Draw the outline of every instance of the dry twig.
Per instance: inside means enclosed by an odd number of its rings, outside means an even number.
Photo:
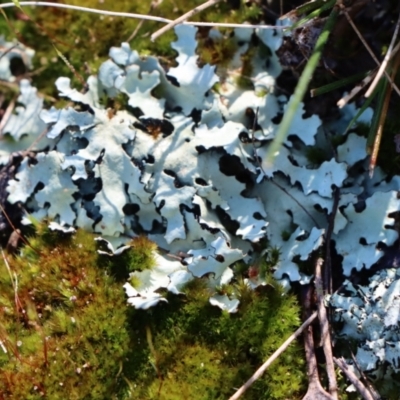
[[[398,33],[400,26],[400,13],[399,15],[394,32],[392,38],[392,39],[384,59],[373,81],[365,94],[367,98],[371,95],[379,81],[385,71],[389,61],[393,54],[393,50],[398,34]]]
[[[20,1],[19,6],[40,6],[61,8],[93,13],[103,15],[120,17],[149,20],[165,23],[173,22],[171,20],[164,18],[155,16],[140,14],[120,12],[101,10],[93,8],[72,5],[52,2],[40,1]],[[184,24],[199,26],[215,27],[238,28],[263,29],[287,29],[291,27],[287,26],[282,26],[284,25],[274,26],[261,24],[257,25],[249,24],[227,23],[201,22],[195,22],[185,21]],[[15,3],[11,2],[9,3],[0,4],[0,9],[16,7]]]
[[[229,398],[229,400],[235,400],[239,399],[242,394],[258,379],[259,379],[266,370],[289,346],[294,340],[300,336],[307,327],[315,320],[317,316],[317,312],[314,312],[285,342],[273,353],[273,354],[253,375],[243,386],[238,389],[234,395]]]
[[[318,316],[320,324],[321,334],[321,339],[325,356],[326,362],[326,369],[328,377],[329,383],[329,391],[333,399],[338,399],[337,384],[333,359],[331,340],[329,328],[329,324],[326,310],[324,302],[324,296],[322,280],[322,269],[323,259],[319,257],[316,262],[315,269],[315,283],[317,298],[317,302]]]
[[[382,137],[385,123],[387,116],[392,90],[392,86],[388,86],[386,90],[385,96],[379,118],[379,123],[375,135],[369,166],[369,175],[372,179],[373,174],[377,161]],[[396,75],[400,64],[400,53],[396,52],[396,57],[393,62],[391,76],[393,79]]]
[[[169,23],[151,35],[151,41],[153,41],[170,29],[179,24],[182,23],[190,18],[196,14],[204,10],[209,7],[214,5],[221,1],[222,0],[208,0],[208,1],[199,6],[194,8],[173,21]]]
[[[304,333],[304,344],[306,356],[308,380],[309,381],[307,393],[305,395],[302,400],[335,400],[335,398],[325,391],[320,383],[317,364],[314,347],[313,332],[311,324]],[[301,297],[303,305],[303,318],[306,318],[310,313],[313,294],[312,286],[308,285],[302,289],[302,295]]]
[[[352,89],[348,94],[344,96],[337,102],[337,107],[342,108],[363,89],[372,81],[375,74],[376,74],[376,70],[375,70],[364,78],[361,82]]]
[[[373,59],[379,68],[381,68],[381,64],[366,41],[365,40],[360,32],[352,20],[346,9],[342,7],[342,11],[346,18],[349,23],[359,38],[362,43]],[[394,82],[389,75],[385,69],[383,72],[390,83],[400,97],[400,90]],[[339,100],[338,105],[339,107],[343,107],[353,96],[350,96],[345,103],[343,99]],[[398,44],[389,56],[389,60],[398,50]],[[367,80],[368,77],[363,80],[369,83],[372,78],[369,76],[370,80]],[[354,95],[359,92],[357,91]]]
[[[361,368],[354,354],[350,348],[350,351],[351,357],[354,363],[354,365],[360,374],[361,380],[369,391],[374,399],[376,400],[380,400],[380,395],[376,391],[369,381],[364,372]]]
[[[334,400],[335,398],[324,390],[319,380],[318,370],[314,347],[313,334],[312,327],[308,325],[308,327],[304,334],[304,340],[306,355],[307,365],[307,369],[309,382],[308,389],[306,394],[302,400]]]
[[[126,41],[126,42],[130,42],[134,39],[141,28],[142,27],[145,20],[146,19],[141,19],[133,32]],[[155,0],[151,2],[150,8],[148,14],[150,14],[161,4],[163,0]]]
[[[373,396],[365,386],[358,378],[348,367],[348,366],[343,358],[337,359],[338,358],[333,358],[334,363],[336,364],[347,377],[361,395],[364,400],[379,400]]]

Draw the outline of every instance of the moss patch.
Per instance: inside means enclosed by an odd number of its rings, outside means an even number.
[[[53,44],[59,49],[80,76],[86,80],[90,74],[96,74],[101,63],[107,59],[110,47],[117,46],[126,41],[142,55],[157,55],[166,67],[173,64],[176,54],[169,44],[176,38],[173,30],[168,31],[154,42],[150,42],[150,35],[165,24],[162,23],[129,18],[105,16],[85,12],[49,7],[23,7],[30,20],[15,8],[7,10],[7,14],[13,25],[13,30],[1,19],[10,40],[17,35],[22,42],[36,51],[34,62],[34,69],[42,69],[35,78],[35,84],[42,93],[56,97],[57,93],[53,83],[60,76],[71,76],[73,86],[78,88],[82,85],[66,64],[58,57]],[[187,11],[203,3],[203,0],[165,0],[152,10],[149,2],[134,2],[126,0],[115,2],[109,1],[87,0],[83,6],[113,11],[152,15],[170,19],[176,19]],[[252,2],[243,3],[240,8],[234,9],[226,2],[221,2],[196,16],[192,19],[207,22],[230,22],[234,23],[255,22],[260,14],[260,7]],[[226,40],[214,45],[206,51],[208,61],[221,62],[232,53],[230,41]],[[80,0],[70,0],[69,5],[83,5]]]
[[[150,399],[226,399],[252,375],[255,371],[299,325],[299,307],[294,297],[290,295],[283,296],[280,288],[275,285],[270,285],[259,291],[255,292],[248,289],[247,293],[242,293],[241,305],[238,314],[228,314],[209,304],[209,293],[205,281],[197,280],[187,285],[185,297],[169,296],[169,304],[162,304],[148,311],[135,311],[131,322],[138,328],[133,331],[133,350],[124,368],[124,374],[134,390],[130,392],[131,399]],[[304,359],[301,345],[294,343],[285,353],[247,393],[244,399],[293,399],[300,398],[305,389]]]
[[[92,235],[81,230],[72,236],[52,232],[41,226],[38,235],[30,239],[30,245],[23,248],[20,256],[13,258],[8,255],[8,265],[2,260],[0,278],[0,339],[4,347],[0,354],[0,393],[7,399],[64,399],[68,392],[68,399],[105,399],[115,392],[120,364],[129,346],[125,297],[121,287],[102,269],[98,267],[96,246]]]

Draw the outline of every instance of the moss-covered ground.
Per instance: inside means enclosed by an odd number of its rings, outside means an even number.
[[[240,291],[242,303],[237,315],[230,315],[210,305],[206,282],[202,280],[190,284],[182,296],[168,296],[168,302],[146,311],[127,307],[122,286],[131,271],[151,268],[154,245],[142,238],[135,242],[133,250],[113,259],[98,256],[92,235],[79,231],[73,236],[51,232],[39,225],[17,257],[4,254],[0,283],[0,338],[3,348],[0,352],[0,397],[7,399],[62,399],[66,392],[70,399],[225,399],[244,383],[259,366],[298,326],[300,309],[293,295],[283,296],[280,288],[274,283],[255,293],[239,282],[223,290]],[[8,39],[16,38],[36,51],[33,72],[35,85],[46,98],[57,97],[54,81],[60,76],[69,76],[77,89],[107,59],[110,47],[126,41],[142,55],[157,55],[166,68],[173,64],[176,55],[170,46],[175,34],[171,30],[153,43],[148,36],[163,25],[153,22],[97,15],[75,11],[44,7],[24,8],[22,12],[15,8],[6,10],[8,21],[0,17],[0,29]],[[295,342],[267,373],[244,397],[248,399],[271,399],[300,398],[306,387],[304,360],[301,345]],[[87,0],[84,5],[101,9],[154,15],[173,19],[204,1],[164,0],[151,10],[149,2]],[[222,2],[193,19],[211,22],[256,22],[260,11],[255,2],[242,3],[240,8],[229,2]],[[207,29],[199,29],[199,61],[222,66],[231,59],[237,47],[228,40],[231,30],[225,29],[221,40],[208,40]],[[69,4],[83,5],[78,0],[71,0]]]
[[[129,42],[130,46],[142,55],[157,55],[166,66],[172,64],[175,53],[169,44],[175,39],[173,30],[168,31],[152,43],[149,36],[164,25],[157,22],[126,18],[106,16],[78,11],[48,7],[24,7],[22,12],[15,8],[6,10],[10,22],[8,25],[4,18],[0,18],[0,30],[9,38],[17,37],[21,42],[35,50],[34,70],[38,72],[35,78],[35,84],[42,93],[57,97],[54,81],[60,76],[70,76],[77,88],[82,84],[78,76],[82,77],[85,81],[90,74],[95,74],[102,62],[108,58],[109,49],[113,46],[119,46],[123,42]],[[84,2],[71,0],[68,4],[113,11],[152,15],[175,20],[186,11],[204,2],[200,0],[164,0],[154,7],[150,6],[151,2],[135,2],[123,0],[116,2],[108,0],[88,0]],[[249,2],[239,7],[233,7],[227,2],[222,2],[196,16],[191,20],[201,20],[205,22],[227,22],[238,23],[255,21],[261,11],[255,2]],[[216,45],[204,39],[200,41],[204,50],[204,61],[213,63],[222,62],[233,52],[227,41]],[[59,57],[55,47],[68,60],[69,66]],[[75,75],[71,70],[71,66],[77,71]],[[229,30],[224,31],[229,36]]]
[[[243,288],[242,304],[237,314],[228,314],[209,304],[209,294],[204,281],[199,280],[192,283],[185,289],[185,296],[169,298],[169,304],[163,304],[149,311],[135,312],[131,323],[137,327],[134,331],[133,351],[124,374],[134,388],[132,399],[226,399],[251,376],[262,363],[299,324],[299,308],[293,295],[283,296],[280,288],[275,285],[267,287],[257,293]],[[300,398],[305,386],[304,362],[301,345],[295,343],[289,349],[248,392],[244,398],[249,399],[271,399]]]
[[[67,392],[69,399],[123,399],[208,400],[229,398],[300,324],[300,305],[292,294],[283,296],[280,288],[273,282],[257,291],[249,291],[239,278],[223,291],[238,291],[242,304],[236,314],[227,314],[209,304],[206,280],[198,280],[186,286],[184,295],[177,296],[167,295],[168,301],[148,310],[136,310],[127,306],[122,286],[131,271],[152,267],[153,244],[148,243],[112,259],[97,255],[97,247],[91,235],[81,231],[72,236],[53,233],[39,225],[18,256],[3,254],[0,261],[0,399],[64,399]],[[15,8],[5,10],[8,21],[0,16],[0,32],[10,39],[15,37],[36,51],[32,73],[35,85],[49,103],[58,96],[53,82],[61,75],[72,78],[72,86],[79,89],[90,74],[95,74],[101,63],[108,58],[109,48],[127,42],[142,55],[157,55],[166,69],[174,63],[175,54],[169,43],[174,40],[173,30],[169,31],[153,43],[149,36],[161,27],[160,23],[99,15],[47,7],[25,8],[23,12]],[[304,355],[301,342],[295,342],[245,394],[243,399],[301,399],[307,388]],[[204,0],[166,0],[152,3],[135,1],[87,0],[83,6],[116,11],[148,14],[175,19]],[[257,1],[224,1],[192,19],[210,22],[256,22],[263,9]],[[349,47],[344,57],[342,44],[335,44],[339,51],[327,55],[325,61],[336,61],[339,68],[316,74],[322,83],[330,82],[347,73],[359,73],[357,58],[361,61],[360,51],[339,28],[336,37],[344,38]],[[222,29],[223,40],[209,41],[206,27],[198,32],[200,61],[223,67],[237,48],[228,40],[231,29]],[[400,158],[393,140],[399,131],[396,112],[389,112],[378,164],[390,175],[400,172]],[[327,157],[317,149],[308,155],[312,163],[322,163]],[[283,1],[286,11],[299,1]],[[341,377],[339,383],[342,394],[347,385]],[[82,6],[82,1],[70,0],[69,4]],[[395,0],[387,2],[395,10]],[[381,43],[384,29],[378,32]],[[367,34],[373,27],[364,27]]]
[[[16,257],[2,252],[0,279],[0,399],[40,399],[63,400],[68,393],[68,399],[106,399],[115,393],[118,373],[129,347],[129,331],[124,294],[120,286],[99,263],[93,235],[80,230],[73,236],[50,231],[42,225],[38,225],[36,234],[26,239],[27,243]]]
[[[293,295],[283,295],[281,287],[272,282],[258,291],[253,291],[240,281],[224,288],[225,292],[236,291],[241,299],[240,310],[234,315],[223,312],[209,303],[210,294],[205,280],[195,280],[185,288],[183,296],[168,296],[168,302],[148,310],[136,310],[126,305],[122,286],[130,271],[151,267],[154,244],[142,240],[121,256],[109,258],[98,254],[93,235],[79,229],[75,235],[49,231],[44,225],[38,225],[35,234],[31,234],[17,256],[2,253],[0,280],[0,342],[0,392],[3,399],[64,399],[67,392],[70,399],[192,399],[226,399],[251,376],[254,372],[298,326],[300,309]],[[302,346],[295,342],[247,393],[245,399],[299,399],[305,388],[305,370]]]

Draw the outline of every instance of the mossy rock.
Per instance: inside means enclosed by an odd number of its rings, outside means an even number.
[[[0,398],[19,400],[38,399],[110,399],[118,384],[118,372],[129,347],[129,337],[127,328],[126,301],[121,285],[108,275],[106,270],[99,267],[95,241],[93,235],[80,230],[75,235],[65,235],[40,227],[39,234],[29,240],[29,245],[25,246],[18,257],[7,256],[2,263],[2,271],[0,275],[0,303],[2,314],[0,325],[0,337],[2,345],[0,352]]]

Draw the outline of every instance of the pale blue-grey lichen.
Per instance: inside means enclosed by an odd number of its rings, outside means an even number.
[[[395,193],[400,184],[395,180],[387,183],[379,169],[373,182],[369,180],[366,162],[365,139],[350,133],[338,148],[336,158],[326,137],[326,130],[332,135],[340,136],[356,111],[352,105],[343,109],[339,120],[324,123],[315,115],[305,118],[302,104],[289,131],[290,135],[271,166],[265,162],[265,155],[278,127],[276,118],[284,112],[288,98],[276,93],[275,80],[282,70],[275,53],[281,42],[281,33],[237,29],[231,40],[237,40],[238,50],[222,80],[217,76],[213,66],[197,66],[195,27],[177,26],[177,40],[172,46],[178,52],[177,65],[166,72],[155,57],[142,58],[125,43],[110,50],[110,59],[100,67],[99,74],[88,79],[88,92],[82,93],[71,87],[69,78],[59,78],[56,83],[60,95],[84,107],[42,110],[34,88],[25,81],[21,82],[21,92],[29,90],[39,109],[31,115],[33,123],[26,135],[36,137],[46,124],[48,131],[43,153],[39,151],[36,164],[23,162],[8,187],[10,202],[22,202],[27,210],[38,218],[49,217],[66,229],[71,225],[98,232],[114,251],[131,237],[145,232],[166,254],[184,254],[184,261],[164,255],[158,256],[158,264],[150,271],[134,271],[131,281],[140,282],[136,288],[127,283],[126,288],[131,304],[145,309],[163,299],[160,287],[179,294],[181,286],[193,277],[208,276],[214,303],[233,312],[237,306],[234,298],[223,297],[216,290],[233,279],[232,264],[239,260],[251,261],[255,244],[267,238],[269,246],[281,248],[281,257],[275,269],[275,277],[287,285],[293,281],[307,282],[311,278],[300,270],[298,264],[321,246],[333,204],[333,188],[338,187],[341,191],[333,238],[337,249],[343,257],[344,273],[349,276],[353,268],[368,267],[382,255],[376,248],[378,242],[390,245],[397,239],[389,214],[400,209]],[[253,88],[237,86],[237,78],[242,56],[250,45],[252,33],[271,49],[270,55],[255,51],[251,76],[246,77],[253,83]],[[305,155],[309,146],[317,146],[331,157],[320,165],[311,164]],[[104,107],[104,97],[122,95],[126,96],[128,110],[111,110]],[[23,118],[32,104],[21,94],[21,108],[15,117]],[[257,130],[248,125],[248,109],[258,116]],[[21,137],[14,125],[2,132],[18,141]],[[265,283],[262,276],[248,278],[252,287]],[[362,212],[354,205],[363,200],[368,205]],[[365,221],[373,218],[373,229],[366,229]],[[372,211],[379,201],[379,215]]]

